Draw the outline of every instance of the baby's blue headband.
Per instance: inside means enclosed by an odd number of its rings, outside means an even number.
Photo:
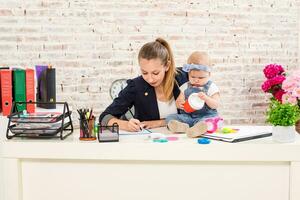
[[[209,72],[211,72],[211,68],[207,66],[199,64],[184,64],[182,70],[186,72],[189,72],[191,70],[199,70]]]

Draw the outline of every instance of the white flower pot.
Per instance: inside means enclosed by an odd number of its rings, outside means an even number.
[[[295,126],[273,126],[272,131],[272,137],[273,141],[277,142],[284,143],[294,142],[295,140],[295,134],[296,134],[295,130]]]

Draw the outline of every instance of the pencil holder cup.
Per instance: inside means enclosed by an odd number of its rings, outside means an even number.
[[[95,135],[93,131],[94,131],[94,120],[83,119],[79,119],[80,129],[80,138],[78,139],[83,140],[89,141],[92,140],[96,140],[96,139]]]
[[[189,97],[185,102],[184,104],[184,108],[185,112],[190,113],[196,111],[196,110],[200,110],[204,105],[204,101],[200,99],[197,93],[192,93]]]
[[[98,124],[98,141],[101,142],[119,142],[119,125],[116,123],[115,123],[111,126],[106,125],[102,125],[100,124],[102,123]]]

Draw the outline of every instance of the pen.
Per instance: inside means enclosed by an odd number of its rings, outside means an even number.
[[[147,133],[151,133],[153,132],[148,129],[144,128],[140,126],[140,131],[141,131],[145,133],[145,132]],[[134,117],[134,116],[132,112],[128,106],[128,111],[131,115],[133,119]]]
[[[133,119],[134,117],[134,116],[130,108],[128,106],[128,110],[132,117]]]
[[[89,115],[89,119],[90,121],[93,116],[92,113],[93,115],[93,109],[92,107]]]
[[[143,133],[147,132],[145,133],[151,133],[153,132],[148,129],[144,128],[143,129],[140,125],[140,129]]]

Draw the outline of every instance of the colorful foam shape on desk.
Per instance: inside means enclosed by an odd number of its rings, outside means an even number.
[[[210,139],[206,138],[200,138],[197,140],[198,144],[209,144],[211,142]]]
[[[158,139],[153,139],[153,142],[162,143],[168,142],[169,141],[165,138],[160,138]]]
[[[223,128],[222,128],[220,132],[224,134],[235,133],[239,130],[238,129],[228,128],[230,127],[225,127]]]
[[[169,141],[177,141],[178,139],[178,137],[170,136],[171,137],[167,137],[165,138]]]

